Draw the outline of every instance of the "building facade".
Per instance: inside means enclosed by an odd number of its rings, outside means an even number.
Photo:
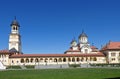
[[[78,38],[79,39],[77,44],[77,42],[74,38],[70,44],[70,48],[62,54],[23,54],[21,48],[22,50],[21,41],[21,36],[19,32],[20,25],[19,24],[17,20],[16,19],[12,21],[11,26],[11,32],[9,36],[9,49],[7,50],[0,50],[0,62],[7,66],[16,65],[40,65],[61,64],[81,64],[88,63],[86,64],[99,63],[120,63],[120,42],[110,42],[101,48],[101,50],[97,50],[99,49],[92,45],[90,45],[90,43],[88,41],[88,37],[86,33],[84,32],[82,32]]]

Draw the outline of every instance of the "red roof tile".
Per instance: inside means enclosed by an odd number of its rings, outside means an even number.
[[[104,57],[105,55],[103,53],[99,52],[98,53],[92,54],[21,54],[9,56],[12,58],[18,58],[31,57],[76,57],[74,56],[79,57],[79,56],[82,57],[83,55],[83,57],[87,56],[88,58],[90,56],[95,57],[93,56],[98,57],[96,56],[100,57]]]
[[[4,54],[7,53],[5,54],[9,53],[9,50],[5,49],[4,50],[0,50],[1,55],[2,54]]]
[[[110,42],[102,48],[102,50],[106,50],[113,49],[120,49],[120,42]]]

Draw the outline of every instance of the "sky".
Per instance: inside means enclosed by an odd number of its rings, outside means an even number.
[[[21,27],[20,26],[20,30],[22,45],[22,52],[28,54],[28,53],[35,54],[35,53],[40,54],[57,54],[61,53],[62,54],[67,50],[69,49],[70,45],[70,43],[74,37],[78,42],[78,37],[81,33],[84,28],[84,31],[88,36],[89,43],[92,44],[100,49],[101,47],[102,46],[109,42],[109,40],[114,41],[120,41],[120,0],[0,0],[0,38],[1,36],[0,43],[0,50],[4,49],[8,49],[8,45],[9,37],[11,31],[11,27],[10,25],[13,20],[15,15],[19,23]]]

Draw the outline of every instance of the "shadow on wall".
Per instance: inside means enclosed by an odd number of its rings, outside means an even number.
[[[113,78],[104,78],[107,79],[120,79],[120,77],[115,77]]]

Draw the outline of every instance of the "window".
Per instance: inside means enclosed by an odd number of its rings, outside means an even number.
[[[93,61],[97,61],[97,58],[95,57],[94,56]]]
[[[19,63],[19,61],[16,62]]]
[[[33,58],[31,58],[30,62],[32,63],[33,62]]]
[[[115,53],[111,53],[111,56],[115,56],[117,54]]]
[[[115,61],[115,58],[112,58],[112,61]]]
[[[26,63],[29,63],[29,59],[26,59]]]
[[[85,49],[85,53],[88,53],[88,49]]]
[[[24,59],[21,59],[21,63],[24,63]]]
[[[72,58],[72,62],[76,61],[75,60],[75,58]]]
[[[66,62],[66,58],[63,58],[63,62]]]
[[[35,62],[39,62],[38,57],[37,59],[36,57]]]
[[[12,62],[13,63],[14,63],[13,59]]]

